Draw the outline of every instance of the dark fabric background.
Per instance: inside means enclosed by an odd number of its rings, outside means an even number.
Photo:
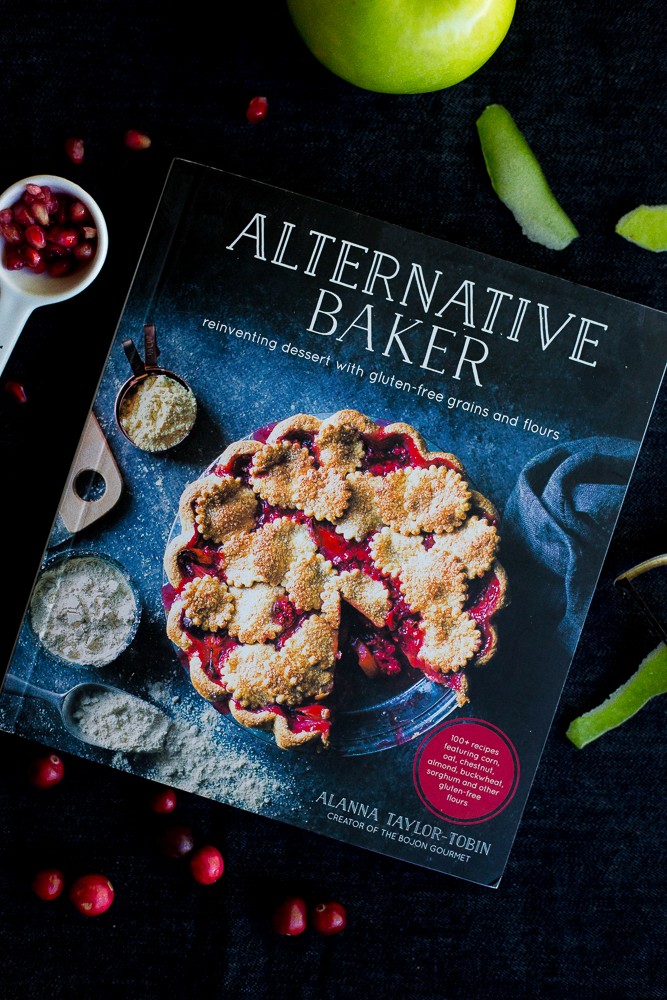
[[[189,158],[292,189],[662,309],[667,307],[665,256],[642,251],[613,234],[615,220],[637,204],[666,202],[667,26],[658,0],[575,5],[559,0],[521,0],[507,39],[485,68],[453,89],[425,95],[393,96],[363,92],[328,73],[304,49],[281,0],[245,4],[185,4],[169,12],[155,0],[35,0],[31,5],[1,5],[0,189],[33,172],[65,173],[93,194],[109,220],[110,252],[101,276],[79,299],[33,313],[2,377],[23,383],[29,398],[24,406],[0,391],[0,459],[4,488],[2,662],[6,664],[82,426],[169,163],[174,156]],[[182,793],[175,816],[222,849],[228,868],[219,884],[196,886],[183,863],[161,858],[153,840],[164,820],[149,812],[147,783],[75,758],[66,758],[66,779],[50,791],[38,792],[25,779],[26,764],[39,747],[1,734],[0,817],[0,1000],[114,996],[329,1000],[364,995],[441,1000],[661,999],[667,996],[664,971],[665,895],[665,702],[657,698],[625,725],[580,752],[563,735],[571,718],[604,698],[656,643],[636,609],[612,584],[619,571],[667,549],[665,489],[667,402],[663,391],[647,435],[503,881],[497,890],[480,888]],[[550,252],[526,240],[490,188],[477,141],[474,120],[490,102],[505,103],[533,146],[558,197],[582,235],[564,252]],[[116,901],[107,915],[87,921],[65,899],[43,904],[29,890],[33,871],[53,863],[71,876],[101,870],[116,886]],[[337,898],[348,907],[349,927],[338,937],[279,938],[270,929],[271,905],[285,893]],[[247,102],[259,93],[270,101],[267,121],[253,126],[244,119]],[[74,133],[86,139],[86,162],[74,167],[64,154],[64,140]],[[145,152],[128,151],[121,140],[126,128],[144,129],[154,142]],[[667,609],[667,585],[651,581],[652,598]]]

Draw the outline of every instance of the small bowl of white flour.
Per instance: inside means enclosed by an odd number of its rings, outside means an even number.
[[[102,667],[114,661],[132,643],[139,624],[141,607],[136,587],[124,567],[108,555],[92,551],[64,553],[47,560],[37,579],[29,604],[29,622],[36,637],[45,651],[59,662],[78,667]]]

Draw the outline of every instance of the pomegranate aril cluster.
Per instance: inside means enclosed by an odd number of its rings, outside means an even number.
[[[28,184],[19,200],[10,207],[0,210],[0,235],[5,241],[3,264],[9,270],[27,269],[35,273],[46,273],[54,277],[61,277],[74,272],[94,257],[97,246],[97,232],[88,208],[81,200],[66,194],[53,192],[49,186]]]

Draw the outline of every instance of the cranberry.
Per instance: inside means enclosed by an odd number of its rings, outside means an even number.
[[[197,850],[192,856],[189,863],[191,872],[195,880],[202,885],[209,885],[214,883],[222,876],[224,869],[224,861],[218,849],[211,845],[205,845]]]
[[[78,878],[71,886],[69,892],[69,899],[82,914],[90,917],[100,915],[108,910],[114,899],[114,889],[107,877],[99,874],[90,874]]]
[[[78,137],[69,137],[65,142],[65,150],[68,156],[73,163],[78,164],[82,163],[84,159],[84,140]]]
[[[32,784],[41,789],[46,789],[60,782],[64,775],[64,762],[56,754],[52,753],[47,755],[38,757],[31,762],[28,772],[28,778]]]
[[[149,136],[142,132],[135,129],[130,129],[125,132],[124,137],[124,144],[130,149],[138,151],[145,150],[151,146],[151,140]]]
[[[272,921],[273,928],[276,933],[287,936],[295,936],[304,932],[307,924],[307,912],[305,900],[300,897],[288,897],[274,910]]]
[[[249,122],[253,124],[265,120],[268,109],[268,102],[266,97],[258,96],[253,98],[249,103],[246,112],[246,117]]]
[[[150,806],[153,811],[157,813],[164,814],[172,812],[176,807],[177,803],[177,799],[175,790],[169,787],[165,787],[155,791],[151,797],[150,802]]]
[[[46,868],[37,872],[33,878],[32,883],[32,888],[36,895],[41,899],[47,901],[55,899],[62,893],[65,883],[64,875],[58,868]]]
[[[174,825],[166,828],[160,835],[158,839],[158,846],[162,854],[167,857],[176,858],[181,858],[186,856],[191,853],[194,847],[194,836],[190,827],[183,825]]]
[[[14,381],[9,381],[5,383],[5,391],[14,397],[18,402],[23,404],[27,402],[27,396],[25,388],[21,383]]]
[[[322,935],[329,936],[339,933],[345,929],[347,923],[347,919],[345,907],[341,904],[337,902],[332,901],[325,903],[319,903],[313,908],[312,917],[312,922],[316,931]]]

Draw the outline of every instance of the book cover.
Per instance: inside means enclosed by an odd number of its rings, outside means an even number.
[[[272,186],[189,161],[173,161],[113,340],[0,694],[0,726],[62,750],[321,834],[487,886],[499,885],[666,365],[667,317],[656,310]]]

